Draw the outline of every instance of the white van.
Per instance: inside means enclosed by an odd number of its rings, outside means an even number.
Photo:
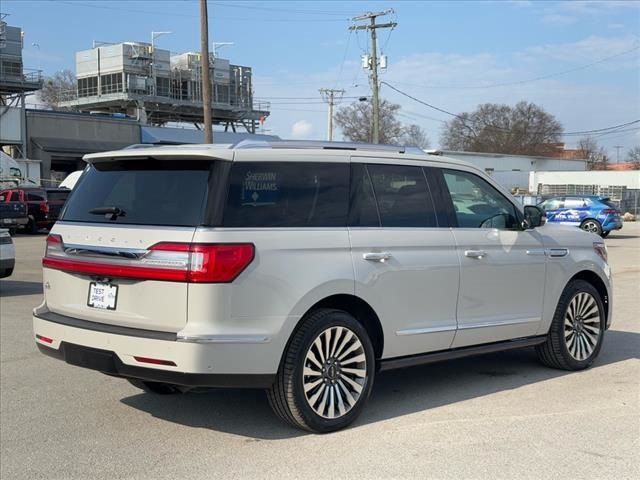
[[[520,207],[508,193],[476,168],[458,161],[390,146],[287,141],[267,143],[244,142],[232,148],[203,145],[155,147],[86,155],[89,167],[78,183],[47,240],[44,268],[44,303],[34,310],[34,336],[40,351],[72,364],[121,377],[149,392],[177,393],[200,387],[251,387],[267,389],[271,406],[281,418],[298,427],[317,432],[335,431],[351,423],[364,407],[377,371],[514,348],[535,347],[543,364],[572,371],[586,368],[596,359],[611,318],[611,285],[605,245],[600,237],[574,228],[545,227],[538,207]]]

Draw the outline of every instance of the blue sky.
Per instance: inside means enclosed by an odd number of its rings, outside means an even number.
[[[388,18],[399,23],[397,29],[380,31],[379,46],[389,58],[389,66],[381,79],[422,100],[452,112],[470,111],[484,101],[513,104],[520,100],[536,102],[558,118],[568,132],[602,128],[640,119],[640,6],[638,1],[545,2],[513,1],[398,2],[338,1],[307,2],[281,1],[209,1],[210,38],[215,41],[235,43],[220,50],[220,56],[253,68],[256,96],[271,101],[271,115],[264,128],[285,138],[324,138],[326,134],[326,107],[319,98],[318,88],[344,87],[348,96],[369,95],[366,73],[360,68],[360,56],[368,47],[368,37],[349,32],[350,17],[367,11],[395,9]],[[101,1],[97,0],[61,1],[2,0],[1,8],[9,23],[25,29],[25,68],[42,68],[48,75],[60,69],[74,69],[74,51],[90,48],[92,41],[149,41],[151,30],[174,32],[157,40],[158,46],[176,52],[197,50],[199,45],[198,1]],[[383,87],[382,96],[402,105],[402,121],[424,127],[434,147],[438,147],[442,121],[451,117],[426,107]],[[640,129],[598,137],[614,159],[614,145],[623,145],[622,156],[627,149],[640,144]],[[567,146],[572,146],[578,138],[567,136]]]

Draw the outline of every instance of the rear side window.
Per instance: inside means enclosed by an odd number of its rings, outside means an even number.
[[[378,207],[382,227],[436,227],[437,225],[434,207],[422,168],[418,167],[398,165],[379,165],[369,164],[367,168],[372,182]]]
[[[202,224],[210,176],[215,162],[185,160],[174,161],[140,160],[129,160],[100,163],[91,166],[78,183],[65,207],[62,217],[63,221],[101,223],[171,226],[196,226]],[[107,209],[115,206],[124,213],[115,217],[105,213],[95,213],[96,209]]]
[[[235,162],[231,169],[228,196],[223,219],[223,226],[228,227],[265,228],[270,227],[346,227],[349,197],[349,167],[348,163],[292,162]]]
[[[565,200],[564,207],[567,208],[581,208],[586,206],[586,204],[583,198],[573,197],[567,197]]]
[[[20,200],[20,192],[16,191],[11,192],[11,193],[8,201],[15,202],[19,202]]]

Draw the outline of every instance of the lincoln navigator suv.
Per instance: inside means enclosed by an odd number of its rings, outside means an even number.
[[[245,142],[235,145],[197,145],[136,148],[86,155],[87,167],[47,239],[43,265],[44,301],[33,313],[34,340],[42,353],[76,365],[128,380],[133,385],[153,394],[177,394],[209,387],[248,387],[265,389],[272,408],[283,421],[312,432],[331,432],[349,425],[363,409],[378,371],[521,347],[534,347],[543,365],[566,370],[587,369],[596,359],[611,321],[612,293],[606,246],[598,235],[572,227],[544,226],[543,214],[536,206],[521,207],[502,187],[470,164],[401,147],[319,142]]]

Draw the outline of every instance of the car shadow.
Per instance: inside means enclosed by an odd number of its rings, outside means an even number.
[[[528,348],[385,372],[378,374],[371,396],[362,414],[351,428],[353,428],[504,391],[516,389],[527,385],[552,379],[573,373],[544,367],[539,363],[532,348]],[[296,437],[307,434],[280,421],[271,411],[264,392],[257,390],[216,390],[203,393],[189,393],[184,395],[164,396],[149,394],[139,394],[121,399],[122,403],[158,418],[185,426],[208,429],[247,437],[247,441],[275,440]],[[640,347],[640,334],[613,330],[607,332],[602,351],[592,368],[597,368],[621,361],[639,357]]]
[[[42,282],[6,280],[0,280],[0,297],[9,297],[31,295],[43,293],[43,287]]]

